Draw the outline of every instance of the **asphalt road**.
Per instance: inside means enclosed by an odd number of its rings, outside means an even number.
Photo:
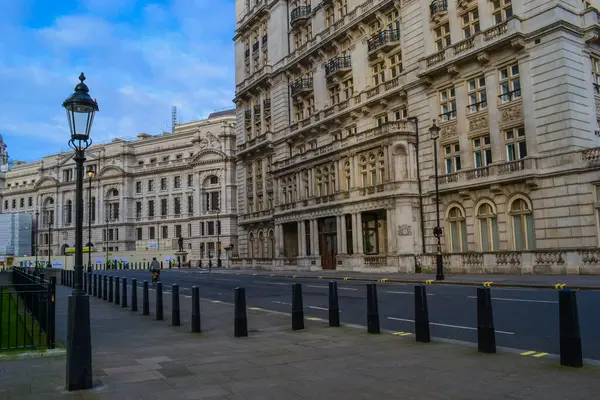
[[[295,280],[291,278],[214,273],[198,270],[162,270],[160,279],[167,290],[169,285],[177,282],[183,295],[189,294],[192,286],[199,286],[202,298],[227,302],[233,302],[234,287],[245,287],[248,306],[284,312],[291,312],[291,283],[302,283],[305,316],[328,319],[328,281],[316,279]],[[557,290],[517,288],[492,288],[492,296],[497,345],[510,348],[554,354],[559,354],[559,332],[558,295]],[[476,319],[476,288],[471,286],[428,285],[427,289],[431,337],[471,342],[477,342]],[[414,284],[377,283],[381,329],[397,332],[414,332]],[[579,291],[577,295],[584,358],[600,360],[600,291]],[[357,281],[337,281],[341,323],[366,326],[366,283]],[[150,280],[150,271],[108,271],[112,275],[138,279],[140,285],[143,280]]]

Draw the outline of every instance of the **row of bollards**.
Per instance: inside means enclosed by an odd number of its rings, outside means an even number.
[[[565,366],[579,367],[583,366],[581,340],[577,307],[576,292],[568,289],[562,289],[559,293],[560,341],[560,363]],[[477,292],[477,340],[479,352],[491,354],[496,353],[496,344],[491,292],[490,287],[478,287]],[[128,308],[127,279],[104,275],[87,274],[87,290],[90,295],[112,302],[124,308]],[[414,328],[416,341],[426,343],[431,341],[429,316],[426,285],[416,285],[414,291]],[[248,337],[248,321],[245,289],[239,287],[234,289],[234,337]],[[367,288],[367,332],[373,334],[381,333],[376,283],[368,283]],[[302,285],[296,282],[292,287],[292,330],[305,330],[303,303]],[[340,315],[337,282],[331,281],[329,285],[329,327],[340,327]],[[200,295],[198,286],[193,286],[192,292],[191,330],[196,333],[201,332],[200,305]],[[171,326],[181,326],[179,285],[172,284],[172,303]],[[155,316],[156,320],[164,320],[163,301],[163,282],[157,282],[156,289]],[[142,291],[142,315],[150,315],[148,281],[144,281]],[[132,278],[131,311],[138,311],[137,290],[137,280]],[[74,284],[72,271],[62,271],[61,281],[69,286]]]

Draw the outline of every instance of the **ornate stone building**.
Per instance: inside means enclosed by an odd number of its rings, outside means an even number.
[[[453,272],[599,272],[600,142],[598,123],[600,116],[600,27],[596,1],[566,0],[522,1],[492,0],[237,0],[235,44],[236,65],[237,153],[239,267],[368,269],[382,271],[411,271],[430,268],[436,241],[432,232],[436,224],[433,140],[428,132],[434,120],[440,129],[437,164],[445,267]]]
[[[182,237],[189,259],[194,263],[198,260],[208,261],[209,255],[214,261],[217,254],[217,237],[222,245],[221,258],[225,257],[225,248],[236,244],[237,228],[237,215],[235,169],[235,112],[230,110],[211,114],[208,119],[177,125],[173,133],[154,136],[143,133],[132,139],[115,139],[109,143],[93,145],[86,152],[86,171],[92,169],[96,174],[91,180],[91,196],[89,190],[90,180],[86,177],[84,184],[84,241],[88,239],[88,224],[91,219],[93,245],[96,252],[151,251],[177,250],[177,238]],[[45,157],[39,161],[15,165],[6,172],[0,172],[0,204],[3,213],[32,213],[38,227],[38,255],[42,256],[63,254],[74,245],[74,215],[75,165],[72,151]]]

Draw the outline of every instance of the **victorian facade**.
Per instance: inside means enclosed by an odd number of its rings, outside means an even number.
[[[115,139],[109,143],[95,145],[86,151],[86,171],[94,170],[94,177],[84,179],[84,241],[88,240],[88,226],[91,221],[91,242],[96,252],[178,250],[177,239],[182,236],[188,260],[192,262],[217,258],[219,242],[224,249],[236,244],[237,228],[237,217],[235,169],[235,112],[231,110],[211,114],[208,119],[177,125],[173,133],[153,136],[143,133],[132,139]],[[61,153],[45,157],[39,161],[15,165],[6,172],[0,172],[0,199],[3,213],[29,213],[33,215],[38,237],[37,255],[43,256],[64,254],[74,243],[74,220],[75,164],[70,153]],[[223,249],[220,257],[226,257]]]
[[[446,268],[455,272],[599,272],[600,142],[598,123],[600,116],[600,18],[594,1],[568,0],[526,1],[494,0],[237,0],[235,45],[236,59],[237,155],[239,265],[247,267],[322,268],[412,271],[430,268],[436,241],[432,232],[436,224],[434,168],[438,168],[443,251]],[[429,130],[434,121],[440,128],[437,165]]]

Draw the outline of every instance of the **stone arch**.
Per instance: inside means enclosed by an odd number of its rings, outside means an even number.
[[[393,156],[394,160],[392,169],[394,176],[395,180],[405,180],[409,178],[408,156],[408,152],[405,146],[401,144],[399,144],[394,147],[393,152]]]
[[[36,189],[40,188],[43,183],[48,181],[54,183],[55,186],[58,186],[59,184],[58,180],[52,177],[50,177],[46,176],[41,178],[34,184],[34,188]]]
[[[258,251],[257,258],[261,258],[259,259],[265,258],[264,256],[265,242],[265,236],[263,231],[261,229],[258,233]]]
[[[510,196],[506,201],[507,234],[509,241],[509,248],[519,251],[530,250],[535,249],[535,239],[534,212],[532,201],[528,196],[521,192],[517,192]]]
[[[112,170],[118,172],[119,175],[121,175],[125,174],[125,171],[121,168],[117,166],[113,165],[108,165],[110,166],[106,166],[100,170],[97,176],[98,177],[102,177]]]

